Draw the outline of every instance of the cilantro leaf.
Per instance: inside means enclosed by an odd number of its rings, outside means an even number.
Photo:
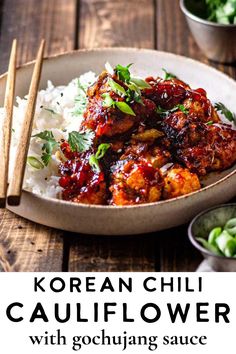
[[[45,166],[47,166],[51,159],[52,151],[53,153],[54,148],[58,147],[59,144],[58,143],[55,139],[53,135],[52,131],[44,130],[46,131],[41,132],[37,134],[33,135],[33,137],[37,137],[45,141],[42,147],[42,154],[41,158]]]
[[[130,81],[130,77],[131,77],[130,73],[129,68],[132,64],[132,63],[126,66],[123,66],[119,64],[115,66],[115,71],[119,79],[124,82],[129,83]]]
[[[168,80],[173,79],[178,77],[172,73],[167,71],[166,69],[162,68],[162,72],[163,70],[165,74],[164,80]]]
[[[73,131],[69,133],[68,138],[68,142],[72,151],[75,152],[75,151],[79,152],[83,152],[88,150],[91,146],[94,138],[94,132],[89,130],[88,131],[82,132]]]
[[[110,144],[106,143],[103,143],[99,145],[97,151],[95,155],[91,155],[89,161],[89,163],[92,168],[95,172],[100,172],[99,160],[104,157],[105,154],[110,147]]]
[[[215,108],[215,109],[224,115],[226,119],[230,121],[230,122],[234,122],[236,125],[236,117],[234,113],[233,113],[228,109],[227,108],[223,103],[219,102],[217,104],[216,102],[214,106]]]
[[[49,153],[43,152],[41,158],[45,166],[49,166],[48,165],[51,159],[51,154]]]
[[[45,130],[45,131],[39,133],[32,136],[33,137],[38,137],[42,139],[47,141],[48,140],[55,140],[53,135],[52,131]]]
[[[134,101],[143,105],[143,103],[140,89],[133,83],[131,84],[129,84],[128,87],[127,93],[126,102],[132,102]]]
[[[162,116],[167,116],[172,113],[177,111],[180,110],[185,114],[188,114],[189,112],[189,110],[185,108],[186,107],[182,104],[179,104],[175,106],[171,109],[167,109],[169,110],[164,109],[160,106],[159,105],[156,109],[156,113],[161,115]]]
[[[180,108],[177,106],[173,107],[173,108],[168,110],[164,109],[160,106],[159,105],[156,109],[156,113],[162,115],[160,116],[164,116],[164,117],[169,115],[169,114],[174,112],[178,110]]]

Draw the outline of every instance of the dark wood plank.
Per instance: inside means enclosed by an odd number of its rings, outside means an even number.
[[[187,232],[187,226],[185,225],[176,228],[164,231],[159,233],[157,250],[158,250],[159,254],[158,258],[160,262],[158,265],[160,271],[191,272],[196,270],[199,264],[202,260],[202,256],[195,250],[188,239]]]
[[[6,210],[0,210],[0,263],[3,271],[38,271],[42,272],[47,271],[60,271],[62,268],[63,256],[62,258],[63,233],[57,230],[44,227],[17,216]]]
[[[6,72],[12,39],[17,37],[18,41],[18,65],[22,64],[34,59],[41,39],[46,38],[46,45],[45,56],[49,55],[61,53],[65,51],[74,49],[75,43],[75,35],[74,35],[76,16],[76,0],[39,0],[8,0],[3,2],[1,13],[2,13],[0,41],[0,51],[1,55],[0,66],[0,72]]]
[[[132,0],[128,1],[124,0],[113,1],[103,0],[92,0],[88,1],[82,0],[80,10],[78,44],[80,48],[102,47],[113,46],[123,46],[153,48],[155,43],[155,33],[154,2],[147,0]],[[83,235],[73,237],[69,253],[69,271],[150,271],[155,270],[155,237],[152,235],[132,237],[127,236],[123,237],[93,237]]]
[[[2,13],[0,43],[0,51],[1,55],[0,66],[1,73],[6,70],[11,43],[13,38],[18,38],[18,64],[24,63],[35,58],[36,52],[41,39],[46,38],[46,55],[54,54],[62,52],[66,50],[74,49],[75,43],[75,38],[74,33],[76,17],[76,0],[40,0],[6,0],[2,7]],[[54,230],[32,223],[20,218],[5,210],[1,212],[0,216],[1,220],[0,233],[0,262],[4,271],[61,271],[63,266],[63,245],[62,232]]]
[[[104,237],[83,235],[72,236],[70,252],[69,269],[71,271],[90,271],[94,272],[101,271],[105,272],[110,271],[149,271],[155,269],[155,254],[154,250],[155,244],[155,239],[154,235],[139,236],[114,236]]]
[[[79,30],[79,48],[110,47],[117,46],[134,47],[153,48],[155,40],[154,23],[154,2],[150,0],[128,0],[130,1],[122,0],[111,1],[109,0],[81,0],[80,5]]]

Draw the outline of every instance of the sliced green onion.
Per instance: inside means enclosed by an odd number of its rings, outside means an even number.
[[[126,90],[120,85],[116,82],[110,78],[108,79],[108,83],[111,88],[115,93],[119,94],[126,95]]]
[[[91,155],[89,159],[89,163],[92,168],[95,172],[100,172],[100,168],[98,160],[95,156],[96,155]]]
[[[214,227],[216,228],[212,229],[208,237],[208,242],[212,245],[216,247],[216,245],[217,247],[216,240],[222,232],[222,228],[220,227]]]
[[[225,229],[230,235],[235,236],[236,236],[236,218],[231,218],[233,219],[228,220],[224,227]]]
[[[202,238],[198,237],[200,238],[196,238],[198,242],[202,244],[203,247],[214,254],[218,255],[222,255],[221,254],[217,248],[217,247],[214,246],[210,244],[209,243],[206,239]]]
[[[40,170],[38,169],[43,169],[44,167],[43,163],[35,157],[33,156],[28,156],[27,159],[27,164],[34,168]]]
[[[119,102],[121,101],[117,102],[116,101],[116,105],[118,109],[124,113],[134,116],[136,115],[132,108],[126,103],[124,102]]]
[[[150,84],[149,84],[144,80],[139,78],[135,78],[133,77],[129,80],[133,83],[140,89],[151,88]]]
[[[111,107],[115,105],[115,101],[111,98],[109,93],[103,93],[101,97],[103,98],[103,102],[102,103],[103,107],[107,107],[107,108]]]
[[[225,230],[218,236],[217,240],[216,238],[216,243],[219,249],[223,254],[229,256],[231,256],[235,253],[232,253],[233,249],[235,252],[236,250],[236,243],[235,246],[235,250],[234,249],[231,241],[233,240],[235,242],[234,238]]]

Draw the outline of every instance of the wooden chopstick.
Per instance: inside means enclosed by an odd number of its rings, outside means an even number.
[[[12,45],[9,63],[8,70],[6,85],[4,104],[4,118],[2,122],[3,124],[0,128],[1,129],[0,134],[0,208],[4,208],[6,204],[7,187],[8,179],[8,170],[10,149],[12,122],[13,107],[15,87],[16,67],[17,39],[14,39]]]
[[[7,201],[9,205],[13,205],[15,206],[20,204],[21,194],[26,163],[28,150],[29,146],[32,129],[33,120],[35,112],[36,101],[40,79],[42,67],[43,57],[45,45],[45,40],[42,40],[38,51],[35,64],[30,86],[28,98],[28,102],[24,119],[17,149],[13,171],[13,175],[11,176],[9,185],[7,193]]]

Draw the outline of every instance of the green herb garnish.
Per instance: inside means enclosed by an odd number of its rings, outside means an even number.
[[[151,86],[144,80],[140,78],[131,77],[130,82],[136,85],[136,87],[138,87],[140,89],[151,88]]]
[[[161,115],[162,116],[166,117],[167,116],[172,113],[177,111],[180,110],[185,114],[188,114],[189,112],[190,111],[186,109],[184,105],[180,104],[177,105],[173,107],[174,108],[168,110],[164,109],[160,106],[159,105],[156,109],[156,113]]]
[[[214,124],[215,123],[211,120],[212,121],[209,121],[205,124],[209,126],[210,126]]]
[[[41,158],[45,166],[47,166],[51,159],[51,156],[54,149],[59,145],[57,141],[55,139],[52,132],[47,130],[44,131],[37,134],[33,135],[33,137],[37,137],[45,141],[42,147],[42,153]]]
[[[102,93],[103,103],[103,107],[107,107],[107,108],[111,107],[115,108],[116,107],[121,111],[124,113],[134,116],[135,116],[135,114],[131,107],[125,102],[119,101],[115,101],[110,97],[109,93],[104,93],[103,95]]]
[[[177,106],[179,110],[181,110],[184,114],[188,114],[189,112],[188,108],[187,110],[186,107],[182,104],[178,104]]]
[[[215,103],[215,109],[224,115],[226,119],[227,119],[231,122],[232,122],[236,123],[236,117],[234,113],[233,113],[228,109],[226,107],[223,103],[219,102],[217,103]]]
[[[236,218],[232,218],[227,221],[223,228],[221,227],[216,227],[211,230],[208,236],[208,238],[201,238],[203,237],[196,238],[202,245],[205,248],[209,251],[215,254],[228,257],[236,257]]]
[[[85,86],[81,84],[80,79],[77,79],[78,94],[75,98],[75,107],[72,113],[72,115],[76,117],[82,115],[85,110],[87,102],[86,89],[86,87]]]
[[[126,95],[126,91],[123,87],[113,80],[114,79],[109,78],[108,81],[108,83],[112,90],[113,91],[119,95],[125,96]]]
[[[129,83],[130,81],[131,76],[130,73],[129,69],[132,64],[132,63],[126,66],[123,66],[119,64],[117,65],[116,65],[115,69],[115,73],[116,73],[119,79],[120,80],[124,82]]]
[[[82,132],[73,131],[69,133],[68,138],[68,142],[70,146],[72,152],[83,152],[89,150],[90,146],[91,147],[94,137],[94,132],[89,130],[88,131]]]
[[[106,143],[104,143],[99,145],[97,151],[95,155],[91,155],[89,161],[89,163],[92,168],[95,172],[100,172],[99,160],[104,157],[105,154],[110,147],[110,144]]]
[[[40,160],[33,156],[28,156],[27,159],[27,164],[34,168],[40,170],[38,169],[43,169],[44,167],[43,163]]]
[[[132,108],[125,102],[117,101],[116,103],[116,107],[121,111],[126,114],[134,116],[136,115]]]
[[[162,68],[162,72],[163,70],[165,74],[164,80],[168,80],[173,79],[178,77],[172,73],[167,71],[166,69]]]
[[[236,22],[236,1],[234,0],[205,0],[206,14],[207,12],[206,16],[209,21],[211,21],[223,24],[235,24]]]

